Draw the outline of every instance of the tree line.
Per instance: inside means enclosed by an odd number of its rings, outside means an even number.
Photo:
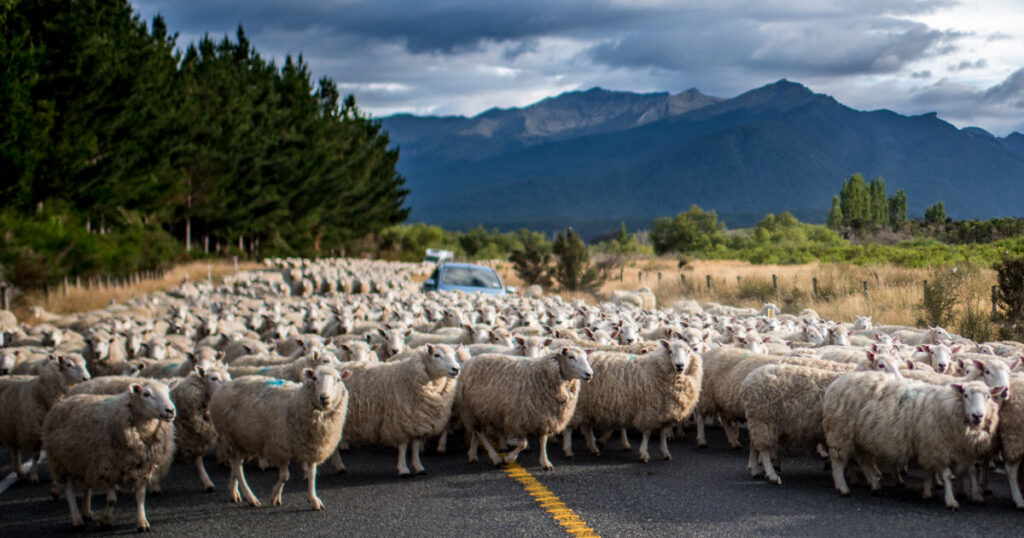
[[[406,220],[404,178],[394,170],[399,156],[379,124],[358,109],[353,95],[343,96],[331,78],[313,79],[304,58],[287,56],[280,65],[260,55],[239,26],[234,38],[204,38],[181,47],[160,16],[146,24],[125,0],[10,0],[0,3],[0,194],[4,201],[0,217],[0,262],[8,271],[40,264],[50,281],[70,272],[129,272],[166,261],[183,250],[307,256],[337,252],[360,238]],[[130,240],[153,246],[156,254],[131,252]]]

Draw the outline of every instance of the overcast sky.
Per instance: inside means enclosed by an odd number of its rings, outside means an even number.
[[[730,97],[784,77],[859,109],[887,108],[906,115],[933,111],[957,126],[978,125],[1001,136],[1015,130],[1024,132],[1024,0],[590,0],[200,0],[133,0],[144,19],[161,12],[183,46],[207,33],[218,38],[242,25],[260,54],[283,60],[285,54],[303,54],[316,76],[329,75],[347,92],[354,93],[360,107],[378,117],[400,112],[439,115],[474,115],[489,108],[522,106],[559,93],[598,86],[613,90],[679,92],[694,86],[713,96]]]

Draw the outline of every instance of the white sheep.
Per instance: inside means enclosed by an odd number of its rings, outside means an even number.
[[[873,468],[880,463],[901,466],[915,462],[924,469],[923,498],[931,498],[933,474],[941,477],[945,491],[945,505],[951,509],[959,508],[953,492],[952,480],[971,469],[975,462],[991,450],[999,420],[999,401],[994,401],[990,392],[1000,391],[977,381],[940,386],[899,379],[874,372],[848,374],[839,378],[826,390],[823,400],[823,427],[830,456],[835,487],[843,495],[850,494],[845,478],[845,466],[855,456],[874,492],[880,490],[879,477]],[[974,473],[968,473],[974,482],[974,500],[981,501]]]
[[[466,362],[457,391],[457,406],[470,443],[468,458],[471,463],[477,461],[478,443],[482,442],[493,464],[497,466],[502,461],[486,436],[492,435],[522,439],[520,444],[504,458],[506,462],[513,462],[526,445],[526,436],[539,434],[540,464],[543,470],[553,470],[546,449],[548,437],[562,432],[572,417],[580,391],[580,380],[589,381],[594,374],[585,353],[581,348],[569,347],[532,360],[502,355],[482,355]]]
[[[812,450],[825,441],[822,426],[822,398],[829,385],[845,373],[789,364],[771,364],[756,368],[747,375],[740,386],[740,393],[744,404],[750,437],[750,455],[748,461],[748,469],[755,478],[763,471],[770,481],[781,484],[781,479],[776,472],[773,463],[780,448],[792,450]],[[898,366],[900,361],[893,356],[870,354],[857,366],[858,370],[880,371],[900,378]]]
[[[229,491],[232,502],[241,503],[239,484],[246,500],[255,507],[261,504],[247,484],[242,466],[246,458],[263,458],[279,470],[278,482],[274,485],[272,505],[281,505],[283,487],[289,476],[289,462],[294,460],[304,465],[308,479],[307,498],[314,510],[323,510],[325,506],[316,494],[315,483],[317,466],[330,456],[341,437],[346,418],[348,392],[342,382],[352,374],[347,370],[340,374],[331,366],[320,366],[315,370],[307,368],[302,373],[302,384],[257,376],[248,376],[234,379],[215,392],[209,403],[209,414],[218,434],[220,448],[229,459],[231,468]]]
[[[563,452],[566,457],[572,457],[571,438],[573,428],[580,427],[586,439],[588,449],[595,454],[599,453],[594,440],[593,429],[611,430],[630,427],[643,433],[639,454],[640,461],[649,462],[648,441],[652,431],[659,430],[661,455],[665,459],[672,459],[667,447],[667,437],[673,426],[690,415],[697,403],[702,379],[702,360],[684,343],[661,340],[658,349],[649,353],[638,355],[598,352],[588,356],[594,375],[593,381],[582,386],[573,417],[563,434]]]
[[[397,447],[398,451],[397,469],[399,476],[410,476],[410,471],[405,459],[411,443],[411,461],[413,473],[422,474],[426,472],[420,460],[420,451],[426,438],[441,434],[448,423],[456,391],[456,378],[462,369],[451,346],[428,344],[405,359],[386,363],[354,363],[350,365],[353,373],[348,385],[350,395],[348,420],[342,440],[349,446],[380,444]],[[339,457],[334,460],[335,468],[345,468]]]
[[[107,507],[99,520],[107,527],[112,523],[112,510],[116,503],[115,490],[120,487],[135,493],[137,530],[150,531],[145,512],[145,498],[147,482],[160,464],[174,453],[173,422],[176,412],[165,384],[154,381],[143,381],[132,385],[128,391],[116,396],[84,394],[67,398],[55,405],[46,418],[43,433],[43,446],[50,460],[50,468],[55,484],[64,484],[73,527],[83,526],[84,518],[91,518],[91,489],[107,490]],[[74,482],[82,482],[86,490],[80,513],[75,501]]]
[[[0,445],[10,448],[13,470],[18,476],[24,478],[21,462],[21,451],[32,452],[32,463],[28,475],[29,481],[38,482],[37,467],[39,461],[45,417],[54,405],[64,397],[72,385],[89,379],[90,375],[81,356],[55,355],[50,356],[42,366],[38,376],[0,376]]]

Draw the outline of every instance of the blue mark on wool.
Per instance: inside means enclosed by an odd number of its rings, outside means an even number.
[[[271,369],[271,367],[266,367],[258,370],[259,374],[264,374],[270,371]]]
[[[285,385],[286,381],[279,379],[270,379],[266,381],[266,384],[273,386],[280,386]]]
[[[913,388],[907,388],[901,395],[898,404],[901,405],[908,400],[912,400],[917,394],[917,390]]]

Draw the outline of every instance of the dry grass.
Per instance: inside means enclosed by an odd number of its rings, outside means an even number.
[[[668,258],[638,259],[623,269],[621,282],[618,271],[612,273],[597,295],[579,292],[558,292],[565,300],[583,299],[591,303],[615,289],[633,290],[645,286],[651,288],[662,305],[669,305],[681,299],[694,299],[701,303],[712,302],[736,306],[760,307],[764,302],[774,302],[786,313],[796,313],[805,308],[812,308],[824,318],[840,321],[853,321],[857,315],[871,315],[875,323],[916,326],[923,315],[922,307],[924,281],[934,279],[932,270],[881,266],[856,266],[814,263],[801,265],[756,265],[741,261],[692,261],[680,270],[676,259]],[[985,267],[969,280],[965,298],[983,312],[989,312],[989,288],[996,283],[995,272]],[[508,263],[500,266],[502,278],[511,285],[521,285]],[[818,280],[818,297],[813,294],[813,277]],[[778,291],[777,295],[772,285],[772,274],[776,277]],[[868,295],[864,295],[864,282],[868,282]],[[707,286],[707,275],[711,277],[711,290]]]
[[[233,262],[224,259],[214,261],[196,261],[176,266],[163,274],[162,278],[144,280],[124,286],[101,286],[89,289],[72,285],[65,289],[61,286],[50,292],[49,302],[43,293],[38,291],[30,292],[18,298],[12,309],[19,319],[34,324],[30,308],[34,306],[39,306],[55,314],[66,314],[94,310],[104,308],[112,301],[122,303],[132,298],[157,291],[169,289],[184,282],[186,277],[191,281],[203,280],[211,276],[215,283],[236,272]],[[253,262],[239,262],[239,270],[257,269],[263,266]]]

